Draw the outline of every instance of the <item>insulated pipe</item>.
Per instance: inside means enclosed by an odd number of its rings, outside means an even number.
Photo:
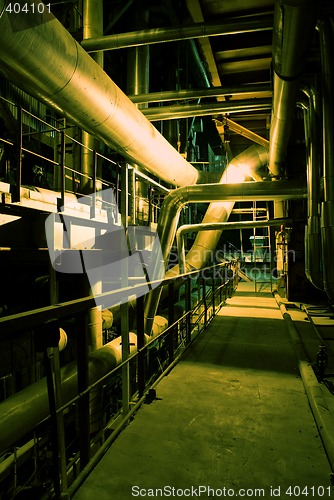
[[[235,87],[216,87],[194,90],[189,90],[185,89],[177,90],[165,91],[148,93],[136,95],[133,94],[128,96],[133,103],[146,103],[170,101],[214,97],[232,97],[241,96],[249,94],[254,95],[260,93],[268,94],[268,97],[272,95],[272,91],[268,84],[262,83],[251,85],[243,85]]]
[[[177,189],[169,193],[166,197],[162,205],[157,230],[160,240],[163,262],[151,262],[152,269],[149,270],[149,275],[155,275],[156,267],[160,268],[161,264],[167,266],[168,259],[176,231],[180,212],[183,206],[189,203],[203,203],[211,201],[211,205],[217,202],[232,202],[230,209],[231,211],[234,202],[241,201],[264,201],[280,199],[297,199],[306,197],[306,189],[297,182],[278,181],[276,182],[251,182],[232,184],[211,184],[195,185]],[[151,331],[153,320],[158,304],[161,291],[160,289],[155,289],[146,296],[144,315],[145,323],[145,331],[148,335]]]
[[[82,40],[82,45],[88,52],[92,51],[109,50],[131,47],[150,44],[188,39],[237,34],[241,34],[268,30],[272,30],[272,20],[271,16],[261,16],[257,18],[251,17],[249,18],[225,20],[224,23],[198,23],[184,27],[178,26],[179,27],[156,28],[117,34],[100,37],[96,37],[89,40]]]
[[[0,403],[0,453],[4,452],[8,449],[12,448],[13,444],[22,438],[40,422],[49,416],[49,410],[48,391],[45,377]],[[89,355],[88,365],[89,373],[89,387],[99,379],[111,371],[122,362],[122,342],[120,336]],[[67,365],[60,370],[63,405],[78,395],[77,372],[77,364],[74,362]],[[157,336],[166,329],[168,322],[165,318],[158,316],[155,319],[152,338]],[[130,353],[128,354],[133,355],[137,350],[137,335],[133,332],[129,332]],[[145,344],[150,340],[146,335],[145,337]],[[24,419],[24,426],[22,423]]]
[[[279,0],[275,1],[274,21],[273,44],[274,96],[270,137],[269,170],[275,178],[282,176],[287,146],[289,140],[299,78],[304,68],[307,53],[312,40],[316,24],[316,2],[312,0]]]
[[[306,150],[307,160],[307,190],[308,194],[307,213],[308,217],[307,224],[305,228],[305,273],[310,282],[316,287],[322,290],[324,289],[321,265],[321,250],[320,227],[320,220],[319,216],[320,208],[320,179],[321,175],[319,167],[320,163],[320,145],[321,139],[318,132],[319,128],[319,99],[317,94],[313,88],[304,87],[303,92],[307,99],[306,109],[303,105]]]
[[[323,271],[324,289],[332,303],[334,300],[334,269],[333,262],[334,240],[334,143],[333,139],[334,135],[334,97],[333,93],[334,81],[334,68],[333,61],[334,39],[332,20],[327,18],[319,19],[318,26],[320,41],[322,72],[322,105],[323,127],[323,166],[324,188],[324,200],[321,207],[321,235],[323,258]]]
[[[231,161],[222,175],[219,184],[230,184],[244,181],[246,175],[253,176],[257,169],[267,165],[268,159],[267,150],[263,147],[253,145],[237,156]],[[186,272],[196,269],[201,269],[206,263],[215,249],[223,231],[216,230],[203,232],[197,235],[193,245],[187,254],[185,265]],[[201,223],[227,222],[234,205],[234,202],[228,201],[222,201],[210,204]],[[180,273],[179,266],[177,265],[166,272],[166,277],[176,276]]]
[[[272,227],[289,224],[292,224],[292,220],[286,219],[273,219],[275,220],[259,221],[228,222],[207,223],[191,224],[186,224],[179,227],[176,232],[176,242],[179,262],[180,274],[185,273],[185,258],[186,260],[183,234],[194,232],[205,231],[215,229],[223,230],[255,228],[261,228]]]
[[[29,12],[23,15],[9,14],[5,9],[6,1],[0,0],[0,38],[1,50],[0,57],[2,74],[11,82],[71,119],[82,128],[112,147],[129,160],[139,165],[165,181],[175,186],[183,186],[196,183],[198,179],[198,171],[177,152],[75,40],[45,6],[43,14],[39,14],[40,2],[30,2]]]

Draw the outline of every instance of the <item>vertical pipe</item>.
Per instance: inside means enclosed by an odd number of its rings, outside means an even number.
[[[334,268],[333,264],[334,238],[334,143],[333,139],[334,131],[334,97],[333,93],[334,81],[333,51],[334,47],[334,40],[332,20],[327,18],[321,18],[318,23],[318,28],[320,39],[322,70],[322,104],[323,126],[323,167],[324,189],[324,200],[321,207],[321,235],[323,258],[323,270],[324,288],[330,300],[334,302]]]
[[[321,265],[321,249],[320,226],[320,220],[319,216],[320,206],[320,149],[321,137],[319,137],[319,117],[318,94],[314,88],[304,88],[303,90],[308,99],[307,109],[303,108],[307,165],[307,182],[308,196],[307,215],[308,217],[305,229],[305,273],[310,282],[319,289],[323,290],[323,281]]]
[[[145,389],[146,382],[145,365],[145,351],[142,351],[145,343],[144,326],[144,315],[143,311],[144,307],[144,300],[143,295],[137,298],[136,306],[137,324],[137,340],[138,360],[137,364],[138,382],[138,389],[139,397],[143,396]]]

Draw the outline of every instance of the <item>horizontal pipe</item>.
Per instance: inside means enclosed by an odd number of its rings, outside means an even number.
[[[226,20],[222,23],[198,23],[183,27],[180,26],[176,27],[154,28],[144,30],[92,38],[84,40],[81,43],[85,50],[89,52],[104,50],[110,50],[151,44],[212,36],[216,36],[242,34],[259,31],[272,30],[272,17],[270,16],[256,18],[252,17],[248,19],[237,19]]]
[[[0,1],[0,7],[3,11],[0,21],[0,70],[5,78],[35,97],[69,118],[80,127],[106,143],[126,158],[174,186],[181,186],[197,183],[198,171],[183,158],[157,130],[76,41],[53,15],[45,7],[44,14],[39,14],[38,2],[29,2],[36,7],[23,15],[11,15],[3,10],[4,0]]]
[[[185,264],[184,234],[194,232],[212,230],[223,230],[255,228],[272,227],[289,224],[293,224],[291,219],[273,219],[275,220],[259,221],[226,222],[190,224],[186,224],[179,227],[176,232],[176,241],[179,265],[181,274],[185,273]]]
[[[299,79],[305,65],[309,48],[315,31],[316,21],[316,3],[312,0],[282,0],[275,3],[273,39],[274,96],[270,136],[269,169],[273,177],[281,177],[283,173],[287,147],[291,131],[293,114],[296,102],[296,93],[298,89]]]
[[[192,90],[183,89],[179,90],[165,91],[134,95],[127,95],[132,102],[139,104],[146,103],[193,99],[213,97],[221,97],[226,96],[231,97],[242,96],[246,94],[251,94],[255,96],[257,94],[267,93],[268,97],[272,96],[272,90],[265,82],[252,85],[242,85],[235,87],[216,87],[204,89]]]
[[[272,102],[270,98],[261,98],[257,99],[253,98],[248,100],[237,100],[217,102],[208,104],[180,105],[156,107],[152,107],[142,110],[143,114],[151,121],[165,120],[185,118],[200,116],[204,116],[217,113],[241,113],[249,111],[271,110]]]

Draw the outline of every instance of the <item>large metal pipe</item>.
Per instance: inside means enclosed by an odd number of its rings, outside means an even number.
[[[306,106],[303,106],[307,168],[307,190],[308,194],[307,213],[307,224],[305,228],[305,273],[310,282],[319,289],[323,290],[323,286],[320,228],[320,179],[321,175],[320,170],[321,157],[320,150],[321,137],[319,135],[319,114],[320,110],[319,101],[319,97],[314,88],[308,87],[304,87],[303,92],[307,99]]]
[[[270,135],[269,170],[275,178],[282,177],[284,168],[286,152],[291,130],[292,119],[296,101],[296,94],[299,82],[299,78],[303,70],[306,60],[306,56],[313,37],[316,24],[316,2],[312,0],[277,0],[275,4],[273,42],[274,97]]]
[[[226,20],[222,23],[198,23],[184,27],[180,26],[176,27],[156,28],[117,34],[100,37],[96,37],[89,40],[83,40],[82,45],[88,52],[92,51],[109,50],[145,45],[164,42],[174,41],[212,36],[217,36],[237,34],[242,34],[257,31],[272,30],[272,20],[271,16],[260,16],[257,18],[253,16],[249,18],[234,19]]]
[[[292,220],[288,219],[271,219],[273,220],[261,221],[252,221],[230,222],[203,223],[195,224],[186,224],[179,227],[176,232],[176,242],[179,264],[180,272],[182,275],[185,271],[185,262],[186,258],[185,253],[184,238],[184,234],[192,232],[198,232],[210,230],[223,230],[255,228],[260,228],[273,227],[288,224],[292,224]]]
[[[237,97],[246,95],[267,94],[266,97],[272,97],[272,89],[266,84],[259,83],[252,85],[244,85],[232,87],[215,87],[193,90],[185,89],[146,93],[137,95],[134,94],[128,95],[132,102],[137,103],[146,103],[170,101],[215,97]]]
[[[332,303],[334,300],[334,268],[333,264],[334,238],[334,143],[333,139],[334,133],[334,97],[333,93],[334,79],[334,65],[333,61],[334,39],[332,19],[324,18],[319,20],[318,25],[321,52],[322,72],[322,105],[323,127],[323,167],[324,189],[324,200],[321,207],[321,235],[323,258],[323,271],[324,289]]]
[[[6,0],[0,0],[0,42],[2,50],[0,54],[1,72],[7,79],[32,95],[55,108],[61,113],[67,116],[82,128],[108,144],[129,160],[136,163],[158,177],[175,186],[183,186],[196,183],[198,179],[198,171],[177,152],[75,40],[45,6],[43,14],[39,14],[40,3],[31,2],[35,7],[22,16],[11,15],[5,10]]]
[[[241,201],[264,201],[282,199],[297,199],[306,197],[306,188],[300,185],[300,182],[276,181],[278,182],[249,182],[233,184],[211,184],[195,185],[177,189],[169,193],[164,200],[161,210],[157,230],[159,235],[162,252],[163,263],[157,262],[152,263],[153,269],[149,271],[155,276],[155,266],[167,265],[170,252],[176,231],[180,212],[183,206],[189,203],[204,203],[210,201],[212,205],[217,202],[231,202],[232,205],[231,210],[234,202]],[[145,319],[145,331],[148,335],[151,330],[161,291],[160,289],[155,289],[148,294],[146,298],[144,315]],[[200,269],[202,266],[194,267]]]

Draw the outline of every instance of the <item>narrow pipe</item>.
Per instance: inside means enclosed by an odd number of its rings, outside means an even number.
[[[207,104],[183,105],[179,105],[156,107],[151,107],[143,111],[143,114],[151,121],[175,119],[211,115],[215,113],[242,113],[248,111],[271,110],[272,102],[270,98],[255,98],[248,100],[240,100],[224,101]]]
[[[291,219],[273,219],[275,220],[261,221],[226,222],[205,223],[181,225],[176,232],[176,241],[180,273],[182,275],[185,271],[185,257],[184,238],[184,234],[192,232],[206,231],[215,229],[224,230],[253,228],[272,227],[289,224],[293,224]]]
[[[126,158],[174,186],[183,186],[196,183],[198,179],[198,171],[183,158],[167,141],[75,40],[54,16],[45,8],[43,14],[39,14],[38,2],[31,2],[29,13],[22,16],[11,15],[4,10],[5,0],[0,1],[0,41],[2,49],[0,55],[1,71],[5,78],[69,118],[85,130],[112,147]]]
[[[262,31],[272,29],[272,20],[271,16],[261,16],[257,18],[252,17],[243,19],[235,19],[225,20],[224,23],[198,23],[184,27],[153,28],[145,30],[93,38],[89,40],[83,40],[82,45],[88,52],[92,51],[109,50],[145,45],[164,42],[174,41],[212,36],[219,36]]]
[[[230,184],[244,181],[246,174],[250,176],[255,180],[255,173],[259,168],[267,165],[268,159],[267,149],[259,146],[253,145],[235,157],[229,164],[223,173],[219,183],[222,184]],[[185,264],[185,269],[189,271],[202,268],[210,257],[218,244],[222,231],[210,231],[202,232],[197,235],[193,245],[187,254]],[[216,202],[210,204],[201,223],[227,222],[235,202],[227,201]],[[166,277],[177,276],[180,272],[179,266],[177,265],[166,272]]]
[[[146,103],[170,101],[214,97],[222,97],[226,96],[233,97],[251,94],[253,96],[257,94],[266,94],[265,97],[272,97],[272,89],[266,84],[259,83],[252,85],[245,85],[233,87],[213,87],[195,90],[190,90],[186,89],[166,91],[146,93],[135,95],[134,94],[128,95],[129,99],[134,103]]]

